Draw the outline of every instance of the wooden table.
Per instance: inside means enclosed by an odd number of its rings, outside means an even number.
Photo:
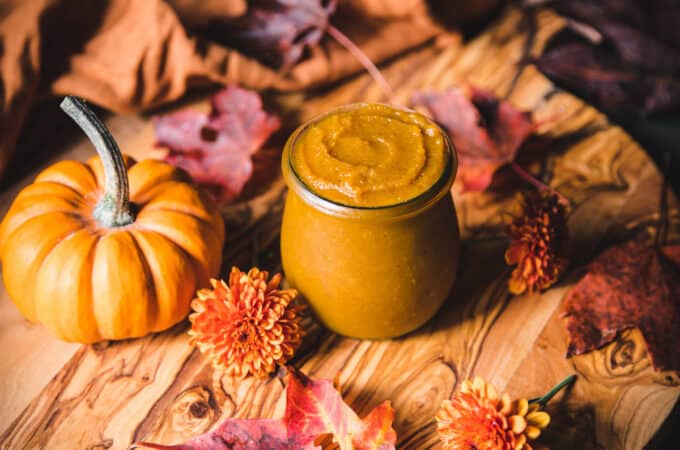
[[[544,441],[557,449],[642,449],[672,409],[680,393],[680,383],[676,374],[656,372],[649,366],[644,341],[637,330],[628,331],[605,349],[565,360],[566,332],[560,316],[562,297],[583,272],[578,268],[605,245],[624,239],[632,229],[652,224],[657,216],[661,177],[656,167],[634,141],[594,109],[556,88],[532,67],[517,68],[516,62],[527,53],[539,53],[547,38],[563,26],[563,21],[547,9],[537,14],[537,33],[531,34],[520,11],[509,9],[487,31],[466,45],[446,36],[398,59],[385,68],[386,77],[396,88],[397,100],[403,103],[418,89],[442,89],[465,81],[492,90],[522,109],[531,110],[540,124],[538,135],[552,144],[543,165],[552,185],[575,202],[569,225],[575,252],[572,272],[557,286],[540,295],[510,296],[506,287],[509,272],[503,261],[502,215],[510,209],[512,193],[474,193],[455,196],[463,237],[462,263],[454,293],[436,317],[418,331],[399,339],[375,342],[339,337],[308,321],[309,334],[293,363],[314,377],[332,378],[338,373],[343,396],[361,416],[384,399],[392,399],[400,448],[416,449],[438,447],[433,418],[442,400],[451,396],[463,379],[479,374],[514,396],[538,396],[566,375],[576,372],[578,381],[548,405],[554,419]],[[0,444],[3,449],[43,448],[56,449],[123,449],[137,439],[174,444],[209,429],[227,417],[271,417],[283,413],[282,385],[277,379],[236,381],[216,374],[202,355],[188,344],[185,322],[165,332],[140,339],[87,346],[60,343],[39,326],[23,322],[2,287],[0,298]],[[228,238],[224,269],[236,264],[246,269],[257,252],[263,266],[277,269],[277,240],[284,189],[279,176],[267,181],[251,199],[226,210]],[[363,75],[329,91],[277,97],[269,100],[283,111],[288,133],[293,125],[331,107],[348,102],[380,100],[380,91]],[[123,149],[137,157],[157,156],[148,117],[110,117],[108,123]],[[59,158],[85,159],[94,152],[81,136]],[[4,213],[21,185],[0,196],[0,212]],[[675,207],[670,215],[677,231],[680,215]]]

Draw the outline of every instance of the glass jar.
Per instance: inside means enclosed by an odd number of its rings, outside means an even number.
[[[399,336],[418,328],[436,313],[450,293],[458,267],[459,233],[453,200],[450,191],[457,167],[455,153],[447,136],[438,126],[428,120],[444,137],[449,157],[441,174],[434,184],[415,198],[388,206],[371,207],[349,206],[328,200],[313,192],[302,182],[291,162],[291,156],[301,132],[329,115],[362,107],[363,103],[335,109],[302,125],[288,139],[282,155],[282,170],[289,189],[286,200],[281,233],[281,253],[284,272],[291,286],[298,289],[322,323],[339,334],[360,338],[387,338]]]

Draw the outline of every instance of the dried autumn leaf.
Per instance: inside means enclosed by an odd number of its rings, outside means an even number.
[[[565,313],[570,340],[566,356],[578,355],[601,347],[613,341],[619,333],[627,329],[639,328],[645,339],[652,364],[657,370],[672,370],[680,372],[680,354],[677,350],[677,344],[680,340],[680,245],[666,246],[660,250],[639,240],[631,240],[607,249],[589,264],[587,274],[570,290],[565,299]]]
[[[325,32],[329,22],[329,18],[336,9],[337,0],[249,0],[249,7],[246,14],[236,19],[227,21],[221,29],[221,35],[212,37],[238,48],[275,68],[288,67],[295,63],[301,58],[306,47],[318,44]]]
[[[153,117],[153,122],[158,145],[169,147],[165,160],[189,172],[196,182],[208,188],[215,196],[219,203],[224,204],[236,199],[253,172],[252,156],[280,126],[279,119],[263,110],[261,99],[257,93],[234,86],[230,86],[211,96],[211,112],[207,114],[188,109],[166,115]]]
[[[462,183],[463,191],[480,191],[486,189],[491,182],[494,173],[498,168],[514,161],[519,148],[534,128],[530,113],[519,111],[509,103],[498,99],[492,93],[472,87],[470,99],[458,88],[451,88],[445,91],[416,93],[412,101],[412,106],[425,106],[432,118],[445,127],[457,152],[459,165],[457,177]]]
[[[368,72],[385,93],[387,99],[391,99],[393,95],[392,89],[373,62],[348,36],[330,23],[329,18],[336,11],[337,0],[257,0],[249,2],[249,7],[246,13],[240,17],[211,23],[202,30],[202,34],[212,39],[240,49],[257,59],[285,73],[304,56],[307,48],[317,46],[326,33],[349,52]],[[316,78],[327,78],[320,68],[330,69],[330,56],[327,54],[310,62],[312,67],[298,67],[289,75],[307,83]],[[362,24],[352,23],[360,29],[367,28]],[[326,60],[323,64],[319,65],[319,60]],[[320,53],[326,53],[325,49]]]
[[[293,450],[318,449],[321,442],[343,450],[389,450],[395,448],[396,434],[392,427],[394,412],[388,400],[378,406],[362,421],[344,401],[330,380],[313,380],[293,368],[289,368],[290,376],[286,394],[286,409],[282,419],[226,419],[216,430],[193,438],[183,444],[169,446],[142,442],[133,444],[132,448],[146,447],[153,449],[198,450],[240,449],[245,450],[267,449],[274,450]]]
[[[638,67],[658,72],[670,73],[680,71],[680,58],[678,54],[680,39],[680,31],[677,26],[680,16],[680,4],[673,0],[648,0],[643,3],[635,1],[564,0],[554,2],[554,6],[562,15],[591,26],[601,33],[606,40],[597,44],[610,44],[622,61]]]
[[[680,107],[680,35],[677,24],[680,19],[680,3],[664,0],[652,0],[646,3],[630,2],[599,2],[584,0],[554,1],[552,6],[571,20],[571,30],[556,34],[548,44],[543,55],[533,60],[539,70],[559,85],[566,87],[608,113],[618,116],[625,112],[646,114]]]

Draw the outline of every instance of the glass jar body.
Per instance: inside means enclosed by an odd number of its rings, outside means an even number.
[[[388,338],[402,335],[419,327],[433,316],[449,295],[454,282],[458,264],[459,234],[454,204],[447,184],[441,188],[446,190],[438,199],[411,213],[395,217],[367,218],[362,210],[358,210],[356,215],[337,216],[315,206],[301,195],[297,189],[289,189],[284,212],[281,236],[281,249],[283,268],[289,283],[303,295],[316,315],[328,328],[343,335],[360,338]]]

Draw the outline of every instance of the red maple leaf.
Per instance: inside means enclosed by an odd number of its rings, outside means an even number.
[[[302,56],[305,48],[318,44],[324,34],[329,23],[329,18],[336,8],[337,0],[251,0],[246,14],[236,19],[228,21],[221,29],[219,35],[211,36],[246,52],[275,68],[286,68],[297,62]]]
[[[655,369],[680,371],[680,352],[676,349],[680,338],[680,245],[665,246],[660,250],[639,240],[631,240],[605,250],[589,264],[587,274],[570,290],[565,299],[565,313],[570,339],[567,352],[567,357],[588,352],[612,342],[621,331],[638,327],[645,339],[650,359]]]
[[[394,412],[388,400],[379,405],[362,421],[344,401],[330,380],[313,380],[293,368],[289,368],[290,378],[286,393],[286,409],[282,419],[227,419],[214,431],[195,437],[183,444],[168,446],[142,442],[133,444],[132,448],[143,447],[158,449],[192,450],[223,449],[254,450],[259,449],[282,450],[293,450],[318,449],[319,441],[326,441],[328,436],[333,435],[331,441],[342,450],[391,450],[395,448],[396,434],[392,427]]]
[[[215,196],[219,203],[225,204],[234,200],[252,175],[253,169],[251,157],[280,125],[279,119],[263,110],[261,99],[257,93],[234,86],[230,86],[211,96],[211,112],[207,114],[188,109],[166,115],[153,117],[153,122],[158,145],[168,147],[169,151],[164,160],[189,172],[196,182],[207,187]]]
[[[519,111],[508,102],[500,100],[488,91],[471,87],[470,99],[458,88],[451,88],[445,91],[417,93],[412,100],[412,106],[424,106],[432,117],[446,129],[457,152],[459,165],[457,179],[462,182],[463,191],[482,191],[490,185],[493,175],[498,168],[514,161],[519,148],[534,129],[530,113]]]

